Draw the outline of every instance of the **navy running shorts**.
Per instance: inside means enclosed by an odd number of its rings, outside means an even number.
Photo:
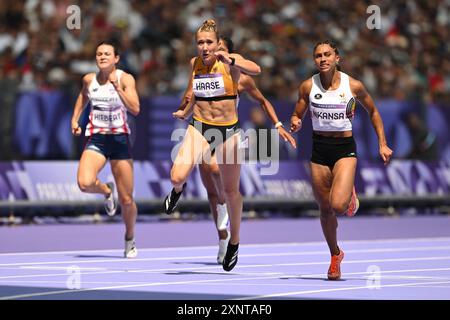
[[[115,160],[132,159],[131,148],[128,134],[94,134],[94,135],[87,137],[87,139],[84,150],[90,150],[95,151],[103,155],[106,159]]]

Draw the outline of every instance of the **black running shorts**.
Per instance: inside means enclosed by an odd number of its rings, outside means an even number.
[[[214,154],[215,148],[224,142],[235,134],[240,131],[240,126],[238,121],[233,124],[229,125],[213,125],[204,123],[196,119],[192,118],[188,124],[195,128],[203,135],[210,145],[211,153]]]
[[[323,136],[313,133],[313,142],[311,162],[327,166],[333,168],[335,164],[339,159],[347,157],[357,157],[357,149],[355,141],[353,136],[341,138],[342,137],[327,137]]]

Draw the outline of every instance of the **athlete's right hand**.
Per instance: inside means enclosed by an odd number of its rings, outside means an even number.
[[[174,118],[182,120],[185,120],[186,118],[186,116],[183,110],[177,110],[176,112],[172,113],[174,117]]]
[[[226,64],[231,64],[232,62],[232,61],[229,56],[229,53],[225,52],[227,51],[220,50],[216,52],[214,52],[214,54],[218,60]]]
[[[298,116],[294,115],[292,117],[291,115],[290,126],[290,132],[296,132],[300,130],[302,126],[302,122],[300,118]]]
[[[82,132],[82,130],[78,123],[76,122],[72,122],[72,134],[76,136],[80,136]]]

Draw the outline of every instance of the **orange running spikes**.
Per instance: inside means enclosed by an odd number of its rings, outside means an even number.
[[[359,200],[357,197],[355,187],[353,187],[351,198],[346,214],[349,217],[351,217],[355,215],[359,208]]]
[[[328,279],[331,280],[339,280],[341,277],[341,272],[340,265],[344,257],[344,253],[342,249],[340,249],[340,253],[337,255],[332,255],[331,257],[331,261],[330,266],[328,270]]]

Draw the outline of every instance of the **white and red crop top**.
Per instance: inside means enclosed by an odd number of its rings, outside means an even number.
[[[85,135],[88,136],[98,133],[107,134],[116,134],[123,133],[130,134],[130,129],[127,122],[127,109],[113,85],[109,81],[101,86],[97,80],[97,76],[94,76],[88,88],[88,95],[91,105],[91,109],[89,117],[89,121],[86,128]],[[123,71],[121,70],[116,70],[116,75],[119,82]]]

